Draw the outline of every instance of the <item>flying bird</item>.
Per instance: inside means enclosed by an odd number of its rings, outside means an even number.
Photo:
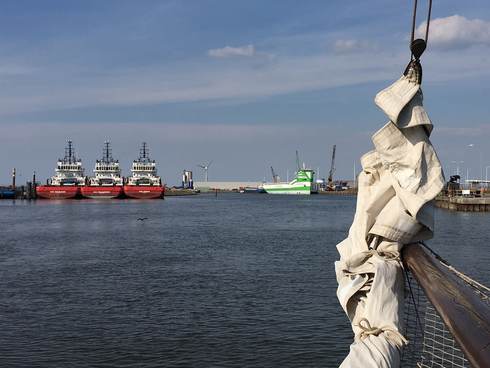
[[[138,221],[143,221],[149,219],[146,217],[142,217],[144,218],[137,218]]]

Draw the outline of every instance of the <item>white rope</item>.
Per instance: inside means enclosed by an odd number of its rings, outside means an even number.
[[[361,330],[358,336],[360,340],[364,340],[366,338],[370,335],[378,336],[382,333],[386,333],[386,338],[390,340],[395,344],[400,347],[408,344],[408,340],[397,330],[390,326],[372,327],[370,323],[366,318],[362,318],[357,325]]]
[[[453,272],[465,281],[472,286],[476,288],[480,288],[490,293],[490,288],[489,288],[482,284],[476,281],[467,275],[462,272],[457,270],[457,269],[450,265],[443,262],[441,262],[442,264]]]
[[[477,289],[482,289],[486,291],[488,293],[490,293],[490,288],[478,282],[467,275],[460,271],[455,268],[448,262],[433,250],[424,242],[420,242],[423,246],[433,254],[439,261],[439,262],[454,273],[470,285]],[[483,295],[487,298],[490,297],[487,295]]]

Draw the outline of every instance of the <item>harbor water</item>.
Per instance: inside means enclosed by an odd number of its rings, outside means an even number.
[[[132,200],[0,201],[0,367],[336,367],[347,353],[352,339],[349,322],[338,304],[333,262],[339,257],[334,246],[345,237],[355,212],[355,196],[273,196],[254,194],[213,194],[148,201]],[[436,209],[436,235],[429,245],[460,270],[486,284],[490,284],[490,216],[484,213],[459,213]]]

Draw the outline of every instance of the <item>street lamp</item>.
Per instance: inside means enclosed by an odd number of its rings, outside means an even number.
[[[459,164],[464,164],[464,161],[451,161],[452,164],[453,162],[456,166],[456,175],[460,175],[460,171],[459,168],[460,170]]]
[[[488,170],[490,167],[490,166],[486,166],[485,169],[485,175],[486,173],[485,178],[485,180],[488,181]]]
[[[483,174],[483,163],[482,165],[483,158],[481,148],[482,147],[473,143],[471,143],[466,146],[470,149],[474,149],[475,148],[478,150],[476,151],[479,155],[479,160],[480,176],[480,180],[482,180]],[[477,160],[472,160],[475,161]],[[473,152],[475,152],[474,150]]]
[[[451,161],[451,164],[455,164],[455,174],[457,174],[456,169],[457,162],[455,161]]]

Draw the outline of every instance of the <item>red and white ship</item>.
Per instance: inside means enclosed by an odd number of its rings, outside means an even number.
[[[112,156],[112,152],[109,141],[104,142],[103,155],[102,160],[96,160],[95,168],[94,170],[95,176],[90,178],[87,185],[81,188],[81,193],[83,197],[96,199],[100,198],[107,199],[116,198],[122,195],[123,191],[123,180],[121,176],[121,172],[118,160],[114,160]]]
[[[59,159],[55,170],[56,174],[48,181],[47,185],[41,185],[36,187],[36,192],[38,197],[49,199],[63,199],[74,198],[80,195],[80,188],[85,185],[85,181],[84,170],[82,166],[82,161],[78,158],[76,158],[72,141],[68,139],[68,144],[65,150],[65,155],[63,159]]]
[[[143,142],[139,158],[133,161],[131,171],[132,175],[127,178],[127,182],[124,186],[124,192],[127,197],[140,199],[159,198],[163,197],[164,191],[162,184],[161,178],[157,176],[156,161],[149,158],[149,151],[146,143]]]

